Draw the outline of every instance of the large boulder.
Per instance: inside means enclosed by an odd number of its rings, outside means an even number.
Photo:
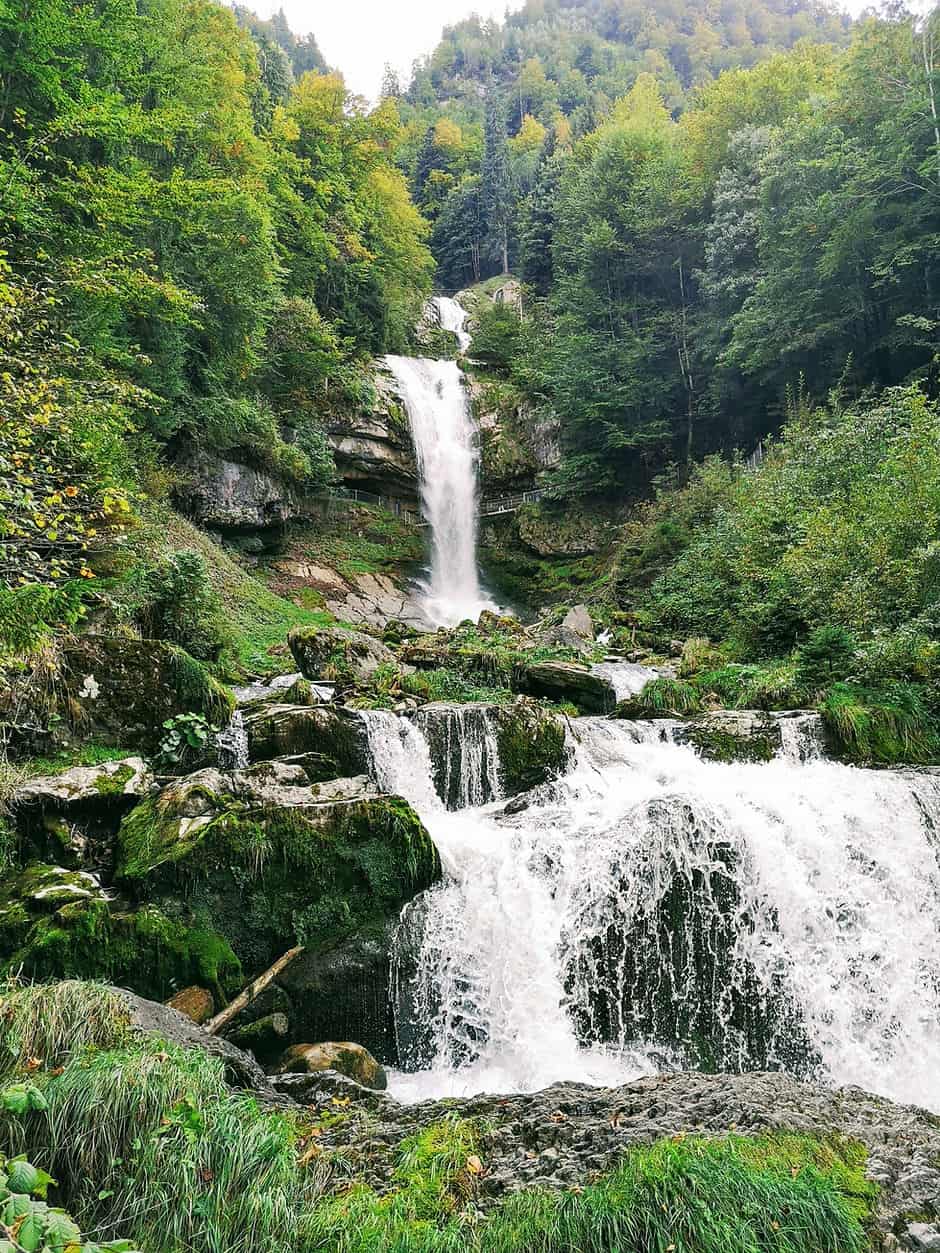
[[[518,685],[529,694],[575,705],[581,711],[594,714],[610,713],[615,707],[616,699],[613,685],[607,678],[592,671],[590,667],[581,663],[560,661],[542,661],[526,666]]]
[[[71,639],[64,647],[62,675],[63,705],[74,735],[82,739],[94,739],[133,750],[152,751],[161,742],[163,721],[186,712],[196,712],[219,728],[228,722],[235,704],[231,693],[210,675],[205,667],[180,648],[163,641],[90,634]]]
[[[405,903],[440,877],[440,857],[419,818],[404,800],[366,792],[341,799],[320,799],[315,786],[291,792],[289,805],[255,798],[237,774],[205,771],[168,785],[158,796],[146,800],[125,818],[120,830],[116,882],[132,902],[148,902],[186,923],[207,918],[226,938],[248,974],[256,976],[289,948],[299,944],[314,952],[329,949],[362,928],[395,917]]]
[[[228,532],[262,531],[283,526],[286,522],[299,515],[300,509],[297,494],[285,482],[265,470],[204,450],[192,450],[180,465],[185,481],[177,494],[183,511],[206,529]]]
[[[301,755],[308,774],[318,780],[359,775],[369,770],[369,755],[365,723],[354,711],[335,705],[307,707],[295,705],[266,704],[246,710],[244,724],[248,738],[249,756],[255,762]]]
[[[725,762],[765,762],[778,755],[789,755],[798,760],[809,760],[824,754],[827,742],[824,724],[820,715],[806,711],[770,712],[759,710],[717,710],[675,726],[673,734],[677,742],[689,745],[706,760]]]
[[[587,606],[579,605],[571,608],[560,622],[545,628],[537,635],[538,644],[545,646],[570,649],[579,653],[589,653],[594,646],[594,626]]]
[[[278,978],[279,991],[285,995],[294,1039],[317,1040],[332,1037],[357,1040],[379,1059],[394,1064],[397,1060],[396,1034],[389,997],[392,946],[398,923],[397,915],[375,925],[368,925],[336,945],[319,951],[306,951],[289,964]]]
[[[395,654],[379,640],[367,634],[340,627],[297,627],[290,632],[288,643],[300,671],[307,679],[349,679],[358,681],[369,680],[382,665],[396,665]]]
[[[350,1042],[325,1042],[316,1044],[298,1044],[291,1047],[285,1052],[277,1069],[278,1074],[297,1073],[316,1073],[327,1070],[333,1070],[368,1088],[381,1091],[387,1089],[387,1077],[383,1068],[363,1046]]]

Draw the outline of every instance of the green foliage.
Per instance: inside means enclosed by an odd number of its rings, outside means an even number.
[[[213,736],[219,728],[212,727],[203,715],[194,712],[180,713],[162,723],[163,733],[158,747],[157,758],[158,763],[179,773],[184,773],[187,766],[203,758]]]
[[[877,689],[863,687],[850,683],[836,683],[824,696],[820,706],[824,718],[848,758],[864,763],[892,764],[898,762],[928,763],[935,761],[940,753],[940,736],[936,720],[925,703],[922,689],[910,684],[896,683]]]
[[[512,692],[508,687],[489,685],[467,678],[458,670],[445,666],[403,675],[400,681],[401,690],[406,694],[413,695],[427,701],[443,701],[463,703],[477,702],[504,703],[512,699]]]
[[[856,647],[854,639],[843,626],[825,623],[815,629],[796,651],[796,680],[799,686],[810,692],[816,692],[839,679],[843,679],[851,672]]]
[[[475,360],[499,372],[509,372],[519,351],[522,328],[520,317],[514,308],[508,303],[494,303],[488,302],[481,305],[477,315],[476,326],[468,353]]]
[[[49,1186],[55,1183],[51,1176],[26,1161],[25,1156],[10,1158],[0,1157],[0,1248],[5,1253],[66,1253],[133,1253],[132,1241],[119,1240],[102,1244],[84,1241],[78,1227],[63,1209],[49,1206],[45,1200]],[[17,1112],[16,1105],[10,1103],[12,1089],[0,1094],[0,1102],[7,1109]],[[31,1104],[28,1108],[44,1108]]]
[[[151,1038],[129,1042],[120,998],[95,985],[65,984],[7,989],[0,1015],[1,1074],[16,1094],[0,1114],[8,1142],[56,1177],[71,1211],[89,1228],[117,1229],[145,1247],[176,1253],[196,1247],[239,1253],[262,1247],[272,1253],[372,1253],[393,1248],[403,1253],[563,1253],[571,1249],[602,1253],[617,1248],[659,1253],[673,1243],[678,1253],[861,1253],[878,1189],[865,1178],[866,1150],[853,1141],[780,1134],[758,1137],[684,1138],[629,1149],[614,1172],[573,1190],[517,1192],[483,1215],[475,1203],[486,1169],[488,1125],[449,1116],[399,1144],[394,1172],[383,1195],[348,1178],[348,1166],[331,1182],[328,1157],[310,1146],[296,1120],[226,1090],[223,1062],[196,1049],[188,1053]]]
[[[618,711],[623,717],[660,717],[674,715],[686,717],[701,711],[701,697],[695,686],[683,680],[660,677],[647,683],[639,694],[620,703]]]
[[[192,549],[168,553],[153,564],[139,567],[133,572],[122,595],[131,601],[135,618],[145,637],[168,640],[181,646],[192,656],[203,661],[215,661],[229,641],[220,600],[212,584],[204,555]]]

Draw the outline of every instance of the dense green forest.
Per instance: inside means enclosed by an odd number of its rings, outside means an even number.
[[[392,159],[400,125],[393,104],[370,111],[349,96],[339,75],[326,74],[315,43],[207,0],[108,3],[83,7],[53,0],[0,10],[0,452],[1,574],[8,585],[52,586],[90,574],[89,556],[139,491],[160,495],[166,452],[186,442],[222,451],[236,448],[307,489],[331,477],[333,465],[323,432],[324,413],[368,401],[371,356],[407,343],[433,274],[424,224]]]
[[[746,21],[766,21],[767,39],[745,43],[734,22],[712,33],[713,58],[691,72],[679,52],[704,31],[691,6],[683,11],[697,35],[662,35],[679,81],[672,85],[630,23],[630,6],[604,5],[591,29],[617,29],[632,44],[611,62],[625,77],[611,99],[598,70],[587,109],[562,91],[583,8],[530,5],[496,32],[465,24],[453,30],[417,77],[402,109],[413,135],[433,116],[416,151],[401,150],[418,204],[435,223],[433,242],[440,281],[455,288],[503,268],[504,256],[528,287],[521,327],[507,309],[491,313],[489,356],[501,349],[503,370],[527,398],[561,418],[565,459],[553,485],[559,495],[644,490],[651,474],[672,460],[690,461],[711,450],[751,449],[781,422],[789,393],[824,400],[835,387],[844,401],[868,390],[915,380],[934,390],[938,298],[937,239],[940,148],[936,123],[934,17],[920,27],[904,12],[860,23],[843,52],[843,26],[816,13],[816,38],[779,52],[811,23],[808,13],[781,19],[757,10]],[[556,57],[539,60],[537,41],[551,29],[557,36]]]

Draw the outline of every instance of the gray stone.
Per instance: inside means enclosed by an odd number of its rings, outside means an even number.
[[[304,755],[303,765],[310,777],[316,775],[316,781],[355,776],[369,771],[369,756],[365,726],[361,718],[353,711],[337,705],[306,707],[294,705],[263,704],[246,710],[244,722],[252,761],[269,761],[279,758]]]
[[[919,1222],[911,1224],[907,1227],[906,1234],[911,1243],[911,1247],[916,1250],[940,1251],[940,1228],[936,1224]]]
[[[176,1009],[141,997],[125,989],[113,988],[126,1002],[132,1029],[138,1032],[155,1035],[169,1043],[188,1049],[198,1049],[225,1062],[227,1076],[233,1085],[258,1090],[269,1089],[269,1084],[258,1062],[249,1054],[223,1038],[208,1035],[205,1030]]]
[[[186,484],[177,494],[184,511],[202,526],[223,532],[262,530],[279,527],[301,513],[298,498],[291,487],[267,471],[203,450],[192,450],[180,463],[180,469],[186,477]]]
[[[616,702],[613,685],[605,678],[592,672],[589,667],[576,662],[544,661],[528,665],[525,669],[520,685],[530,694],[576,705],[581,710],[588,713],[608,713],[614,709]]]
[[[307,678],[312,680],[337,677],[336,672],[348,671],[357,681],[368,680],[381,665],[396,665],[396,655],[383,643],[372,636],[340,627],[310,628],[299,627],[292,630],[288,638],[288,643],[300,671]]]
[[[141,757],[131,756],[118,761],[111,761],[92,766],[76,766],[55,775],[35,777],[17,788],[10,799],[11,809],[37,807],[45,811],[63,813],[90,808],[125,808],[148,794],[154,785],[154,777],[147,763]]]

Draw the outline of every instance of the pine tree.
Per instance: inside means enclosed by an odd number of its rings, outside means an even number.
[[[513,205],[508,151],[504,113],[494,90],[490,89],[487,93],[482,172],[483,197],[487,228],[487,250],[500,262],[503,273],[509,273],[509,228]]]

